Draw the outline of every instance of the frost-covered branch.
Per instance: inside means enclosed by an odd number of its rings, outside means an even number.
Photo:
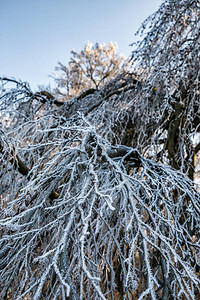
[[[14,201],[5,203],[6,207],[2,212],[1,226],[3,230],[1,236],[2,262],[10,258],[10,262],[2,266],[1,277],[9,281],[15,295],[16,299],[26,292],[38,299],[44,295],[68,296],[71,292],[74,296],[82,293],[83,297],[89,293],[93,293],[94,299],[105,298],[107,293],[114,297],[118,294],[135,295],[143,289],[142,295],[148,294],[155,298],[158,290],[166,289],[165,279],[160,275],[164,268],[158,261],[166,262],[168,267],[166,276],[180,279],[176,281],[172,280],[168,291],[172,296],[176,295],[177,285],[180,293],[191,295],[190,289],[198,289],[199,280],[189,266],[198,267],[199,243],[198,245],[200,207],[199,196],[188,179],[169,167],[155,163],[142,157],[137,150],[124,146],[112,146],[98,135],[85,119],[80,117],[76,122],[69,120],[58,129],[56,135],[61,131],[67,137],[60,142],[47,135],[36,149],[33,144],[28,151],[37,151],[43,146],[42,156],[38,162],[33,168],[37,173],[32,173],[29,181],[22,187],[16,185],[15,192],[18,195]],[[53,200],[48,197],[53,189],[58,189],[59,197]],[[12,264],[18,261],[18,269],[13,280]],[[147,283],[143,286],[141,282],[141,274],[147,274]],[[139,257],[143,253],[145,264],[141,264]],[[45,157],[48,152],[48,160],[44,165]],[[1,295],[7,292],[6,284]],[[120,283],[122,290],[118,288]],[[46,146],[49,142],[50,148]],[[133,161],[133,165],[128,166]]]
[[[195,184],[199,174],[200,115],[199,106],[199,4],[195,1],[183,0],[179,1],[165,1],[157,12],[142,25],[149,31],[133,54],[135,72],[119,74],[116,78],[97,89],[82,91],[79,96],[61,104],[47,91],[32,93],[28,84],[19,82],[14,79],[2,78],[0,89],[0,115],[1,119],[0,144],[0,197],[1,201],[0,228],[0,257],[1,299],[20,299],[27,297],[34,299],[89,299],[132,299],[172,299],[198,299],[200,283],[199,275],[200,265],[200,203],[199,186]]]

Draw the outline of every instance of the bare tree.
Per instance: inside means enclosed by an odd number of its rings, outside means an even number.
[[[199,143],[199,121],[198,64],[199,21],[198,16],[200,8],[196,1],[165,1],[156,14],[143,24],[149,31],[133,54],[133,59],[137,74],[122,74],[92,93],[84,92],[78,97],[64,103],[55,98],[47,91],[32,93],[28,84],[2,77],[0,100],[1,126],[0,146],[1,208],[0,259],[1,299],[9,299],[67,299],[198,299],[200,292],[200,229],[200,195],[194,181],[197,174]],[[185,47],[181,48],[185,44],[189,56],[185,56]]]
[[[79,53],[74,50],[70,51],[72,55],[68,64],[68,65],[63,64],[59,62],[59,66],[55,68],[58,71],[54,77],[57,86],[55,90],[55,96],[60,97],[68,100],[75,96],[77,96],[82,92],[89,89],[97,89],[115,77],[121,72],[127,71],[130,64],[125,56],[117,54],[117,43],[113,43],[111,42],[107,44],[103,43],[96,43],[94,46],[91,42],[87,42],[85,45],[83,50]]]

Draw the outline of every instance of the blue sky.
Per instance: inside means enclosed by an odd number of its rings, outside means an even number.
[[[56,65],[60,61],[67,64],[70,57],[70,51],[73,49],[79,51],[83,48],[86,41],[97,42],[117,42],[118,46],[118,52],[127,56],[131,55],[132,48],[128,45],[137,39],[134,35],[143,20],[158,9],[163,0],[103,0],[99,1],[91,0],[0,0],[0,75],[14,77],[30,83],[32,89],[35,90],[38,85],[46,85],[54,81],[48,76],[53,73]]]

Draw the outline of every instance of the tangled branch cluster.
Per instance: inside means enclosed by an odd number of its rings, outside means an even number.
[[[91,95],[82,100],[82,112],[76,113],[66,116],[79,100],[75,99],[62,107],[63,114],[59,108],[52,111],[53,102],[49,104],[49,99],[37,94],[27,93],[22,83],[20,95],[19,88],[10,90],[9,105],[13,104],[12,117],[8,118],[9,110],[2,109],[2,116],[9,119],[11,124],[5,123],[1,133],[1,203],[2,207],[0,224],[2,229],[0,246],[2,288],[1,297],[5,299],[11,289],[13,299],[21,299],[27,295],[32,299],[84,299],[92,297],[94,299],[112,299],[137,297],[142,300],[148,294],[155,300],[161,294],[165,300],[170,295],[178,299],[185,296],[194,299],[194,294],[198,292],[200,280],[197,275],[199,264],[199,247],[200,201],[199,194],[187,177],[165,165],[158,164],[141,156],[136,149],[122,145],[114,146],[99,135],[84,114],[89,118],[88,105],[84,106],[84,101],[90,101]],[[35,113],[28,116],[18,112],[31,103]],[[69,110],[63,109],[67,105]]]
[[[2,299],[139,299],[198,299],[200,282],[199,276],[200,266],[200,196],[194,182],[197,176],[198,156],[200,148],[199,129],[200,120],[199,81],[199,51],[197,46],[199,42],[199,2],[186,0],[176,1],[165,1],[156,14],[142,25],[150,30],[133,55],[136,68],[136,72],[121,74],[98,90],[89,89],[67,102],[61,102],[45,90],[34,94],[28,84],[7,78],[1,78],[0,99],[0,115],[1,119],[0,136],[0,197],[1,201],[0,228],[0,268],[1,288],[0,295]]]

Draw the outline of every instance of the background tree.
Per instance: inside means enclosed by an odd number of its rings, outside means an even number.
[[[58,71],[56,76],[54,78],[57,85],[55,91],[55,95],[62,98],[66,99],[70,99],[75,96],[77,96],[82,92],[89,89],[97,89],[102,86],[107,82],[114,78],[118,74],[123,71],[128,70],[128,65],[130,65],[127,58],[125,56],[117,54],[117,43],[113,43],[111,42],[107,44],[103,43],[96,43],[94,46],[91,42],[87,42],[83,50],[79,53],[74,50],[70,51],[72,55],[69,62],[67,66],[59,62],[59,66],[55,68]]]
[[[149,31],[133,53],[133,58],[137,73],[137,77],[133,74],[121,74],[93,93],[79,97],[63,103],[45,91],[33,94],[27,84],[6,78],[2,79],[0,110],[1,114],[0,165],[1,187],[0,256],[1,298],[23,299],[26,295],[33,299],[127,299],[198,299],[200,292],[200,279],[199,275],[200,259],[200,195],[194,182],[195,168],[199,147],[199,106],[198,77],[199,5],[196,1],[165,1],[157,12],[142,25]]]

